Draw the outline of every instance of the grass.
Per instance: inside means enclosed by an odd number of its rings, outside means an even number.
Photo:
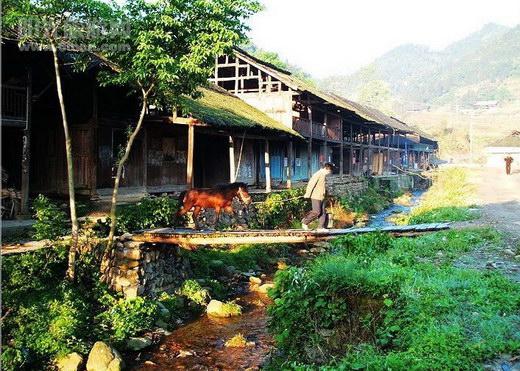
[[[465,221],[478,218],[479,212],[470,209],[473,201],[472,196],[475,191],[474,187],[469,184],[467,170],[459,168],[448,168],[438,171],[434,179],[432,187],[424,194],[419,205],[413,208],[410,214],[395,216],[392,220],[398,224],[412,224],[442,222]]]
[[[225,342],[225,347],[243,348],[247,346],[247,339],[240,333],[237,334]]]
[[[239,305],[233,301],[223,302],[223,304],[221,313],[223,317],[225,317],[238,316],[242,314],[242,309],[240,305]]]
[[[269,270],[275,265],[279,257],[283,257],[287,255],[289,250],[289,246],[284,244],[274,244],[270,245],[238,245],[232,248],[216,249],[199,249],[184,254],[190,261],[194,276],[198,278],[215,278],[221,276],[226,268],[232,266],[239,271],[257,270],[259,267],[264,270]]]
[[[432,369],[478,369],[482,363],[503,353],[514,353],[520,351],[520,287],[496,272],[452,267],[454,260],[473,248],[487,244],[497,246],[501,244],[501,236],[493,229],[482,228],[439,232],[412,239],[406,238],[395,238],[382,234],[343,237],[334,241],[331,254],[323,255],[302,268],[290,268],[277,274],[272,295],[275,304],[268,310],[272,317],[270,327],[275,336],[281,356],[273,361],[272,368],[315,369],[318,365],[326,369],[364,369],[368,370],[403,369],[425,370]]]

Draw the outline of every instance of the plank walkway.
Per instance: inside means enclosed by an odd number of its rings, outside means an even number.
[[[165,228],[150,230],[146,230],[132,236],[131,240],[142,242],[172,244],[176,244],[189,249],[198,246],[231,245],[238,244],[258,244],[281,243],[310,243],[329,240],[344,235],[354,235],[379,231],[388,233],[398,236],[411,236],[427,232],[449,229],[449,223],[431,223],[424,224],[375,228],[368,227],[343,229],[331,229],[323,232],[319,232],[312,230],[307,231],[299,229],[279,230],[254,230],[232,231],[223,231],[180,229]]]
[[[314,230],[305,231],[300,229],[280,230],[258,230],[224,231],[180,229],[165,228],[141,231],[130,236],[129,240],[152,243],[176,244],[186,249],[192,249],[198,246],[211,246],[245,244],[310,243],[329,240],[344,235],[354,235],[379,231],[389,233],[396,236],[412,236],[424,233],[449,229],[449,223],[432,223],[424,224],[375,228],[368,227],[343,229],[332,229],[322,232],[318,232]],[[21,253],[52,247],[52,241],[31,241],[23,243],[2,245],[1,255]]]

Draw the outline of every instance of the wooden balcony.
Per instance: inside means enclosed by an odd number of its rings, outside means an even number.
[[[27,89],[24,87],[6,85],[2,85],[2,126],[19,127],[25,127],[27,116],[26,118],[27,102]]]
[[[339,127],[328,127],[322,123],[314,122],[312,124],[312,137],[317,139],[337,141],[341,141],[341,133]],[[309,121],[304,119],[296,119],[296,117],[293,121],[293,129],[295,130],[305,137],[310,137],[310,128]]]

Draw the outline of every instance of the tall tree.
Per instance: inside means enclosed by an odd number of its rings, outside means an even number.
[[[102,266],[102,270],[107,267],[108,258],[111,251],[117,223],[116,206],[122,171],[131,151],[133,144],[141,129],[149,105],[153,104],[166,112],[176,105],[177,98],[183,95],[196,96],[198,87],[206,84],[213,71],[216,55],[231,52],[233,46],[245,40],[246,27],[244,20],[259,10],[261,5],[255,0],[159,0],[152,2],[141,0],[128,0],[119,7],[120,20],[126,24],[127,33],[106,34],[102,43],[115,45],[112,51],[98,53],[98,57],[110,67],[112,71],[106,71],[99,76],[103,85],[118,85],[131,87],[140,97],[140,112],[135,125],[129,131],[128,140],[117,162],[117,170],[113,189],[110,215],[111,225]]]
[[[2,36],[16,38],[20,45],[24,45],[30,50],[48,50],[52,52],[55,76],[56,87],[62,120],[64,134],[67,169],[67,181],[69,198],[71,225],[71,235],[72,239],[69,251],[67,278],[73,281],[75,276],[75,265],[78,248],[79,228],[76,210],[72,144],[69,128],[62,84],[60,65],[60,51],[74,51],[90,40],[85,39],[85,35],[97,35],[94,31],[99,21],[111,13],[109,4],[95,0],[9,0],[4,2],[2,18],[3,23]]]

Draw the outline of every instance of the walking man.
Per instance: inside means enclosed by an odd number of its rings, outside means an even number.
[[[513,161],[513,159],[511,155],[508,155],[508,156],[504,158],[506,169],[506,174],[509,175],[511,174],[511,165]]]
[[[325,231],[327,226],[328,218],[326,213],[324,200],[326,193],[326,177],[331,174],[334,166],[332,163],[325,163],[322,168],[313,175],[309,181],[304,198],[308,198],[311,200],[312,210],[302,219],[302,229],[307,230],[309,229],[308,225],[317,218],[319,223],[318,227],[318,231]]]

